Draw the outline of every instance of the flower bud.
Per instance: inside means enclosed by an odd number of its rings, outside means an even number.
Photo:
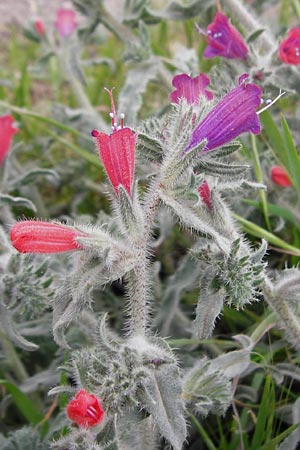
[[[278,166],[273,166],[270,170],[270,176],[273,182],[278,185],[280,186],[287,187],[291,186],[291,181],[288,175],[282,167]]]
[[[13,245],[20,253],[56,253],[81,249],[83,248],[77,243],[76,238],[86,236],[86,234],[80,232],[72,227],[56,223],[52,223],[40,221],[29,220],[16,223],[10,230],[10,238]]]

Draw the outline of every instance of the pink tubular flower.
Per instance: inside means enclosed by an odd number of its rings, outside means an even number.
[[[279,57],[282,62],[287,64],[296,65],[300,64],[300,27],[296,27],[289,30],[287,38],[282,41],[279,47]]]
[[[45,35],[45,27],[44,22],[40,19],[36,19],[34,23],[34,26],[37,33],[41,37]]]
[[[100,423],[103,419],[104,415],[104,410],[98,398],[94,395],[88,394],[88,392],[82,389],[77,392],[75,397],[70,401],[67,407],[66,412],[69,418],[73,421],[79,426],[85,428],[93,427]]]
[[[98,151],[108,177],[117,195],[119,194],[119,187],[121,184],[131,197],[134,177],[135,150],[137,134],[127,127],[124,128],[124,118],[122,114],[119,127],[117,123],[117,117],[112,94],[112,91],[108,90],[110,96],[112,107],[111,115],[113,132],[109,135],[106,134],[97,130],[93,130],[91,133],[95,140]]]
[[[64,39],[69,37],[77,27],[78,25],[77,21],[76,20],[76,14],[74,10],[70,9],[61,8],[56,11],[56,17],[55,26],[58,31],[61,38]]]
[[[10,238],[13,245],[20,253],[56,253],[82,249],[82,247],[76,242],[76,238],[86,236],[86,234],[82,233],[71,227],[61,224],[45,222],[41,221],[30,220],[18,222],[10,229]]]
[[[291,181],[288,175],[284,169],[282,167],[278,166],[273,166],[270,170],[270,176],[273,182],[278,185],[280,186],[287,187],[291,186]]]
[[[244,59],[247,57],[249,50],[243,38],[237,29],[230,22],[227,16],[218,11],[213,22],[209,25],[208,25],[206,34],[208,42],[208,45],[204,52],[204,57],[209,58],[219,56],[230,59]]]
[[[179,103],[179,98],[185,98],[189,104],[194,104],[198,105],[200,100],[200,95],[205,96],[207,100],[212,100],[213,96],[213,93],[205,89],[209,85],[210,81],[208,76],[204,74],[200,74],[193,78],[186,74],[181,74],[175,76],[172,81],[172,85],[176,88],[175,91],[171,92],[169,97],[172,103]]]
[[[18,128],[13,127],[13,124],[14,120],[12,116],[8,115],[4,115],[0,117],[0,165],[1,165],[6,155],[10,148],[13,135],[19,131]]]
[[[209,209],[212,210],[213,208],[213,206],[211,198],[211,191],[209,186],[206,180],[198,187],[198,192],[202,200]]]
[[[197,146],[202,140],[207,139],[207,143],[202,152],[210,151],[227,143],[239,136],[241,133],[250,132],[257,135],[261,129],[258,115],[255,110],[260,106],[262,91],[260,87],[254,84],[246,83],[247,74],[244,74],[239,77],[239,85],[223,97],[219,102],[207,115],[194,130],[185,152],[192,148]]]

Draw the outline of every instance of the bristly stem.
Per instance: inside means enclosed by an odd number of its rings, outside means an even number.
[[[136,239],[134,243],[136,251],[137,264],[130,273],[127,279],[127,286],[130,299],[128,327],[130,336],[135,335],[145,336],[149,323],[149,299],[148,299],[150,288],[150,275],[149,260],[151,233],[153,226],[154,219],[159,202],[158,189],[160,184],[159,177],[149,189],[145,199],[143,212],[144,220],[144,226],[141,225],[142,229],[142,233]]]
[[[251,34],[259,29],[264,28],[244,6],[241,1],[237,0],[224,0],[224,4],[230,9],[232,13],[239,21],[244,28]],[[267,53],[271,54],[277,49],[277,45],[273,37],[267,28],[257,39],[262,49]]]

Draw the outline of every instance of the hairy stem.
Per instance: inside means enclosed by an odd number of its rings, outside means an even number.
[[[259,29],[265,28],[246,8],[241,0],[224,0],[223,3],[232,13],[238,20],[247,31],[250,35],[251,34]],[[261,48],[267,53],[272,53],[277,48],[277,44],[274,39],[269,30],[266,29],[258,38],[257,40]]]
[[[135,250],[137,263],[134,268],[130,273],[128,277],[128,282],[127,286],[130,300],[129,323],[128,322],[129,335],[140,335],[145,336],[149,320],[149,306],[148,295],[150,288],[150,272],[149,261],[151,233],[155,216],[159,202],[158,190],[160,183],[158,178],[154,184],[150,187],[144,203],[144,209],[143,213],[144,219],[144,225],[141,232],[137,238],[133,239]]]

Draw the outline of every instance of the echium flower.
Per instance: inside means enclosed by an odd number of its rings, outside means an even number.
[[[238,137],[241,133],[250,132],[257,135],[260,131],[261,127],[256,109],[260,106],[262,91],[260,87],[254,84],[245,82],[249,74],[244,74],[239,77],[239,82],[238,86],[225,95],[198,125],[193,132],[189,143],[184,152],[194,147],[206,138],[207,142],[202,152],[207,152],[223,145]]]
[[[246,59],[249,51],[247,46],[242,36],[239,32],[236,27],[233,26],[227,16],[218,11],[213,22],[209,25],[208,25],[206,33],[197,27],[199,32],[207,35],[208,45],[205,50],[203,56],[207,58],[212,58],[218,56],[230,59]]]
[[[16,129],[13,125],[14,120],[12,116],[8,115],[4,115],[0,117],[0,165],[1,165],[4,159],[10,148],[13,135],[19,131],[17,127]]]
[[[69,38],[77,27],[78,25],[76,18],[76,14],[74,10],[67,8],[60,8],[56,11],[56,15],[55,26],[61,38],[64,39]]]
[[[200,100],[200,96],[204,96],[208,100],[212,100],[214,94],[206,89],[210,82],[209,77],[205,74],[202,73],[197,76],[192,78],[187,74],[180,74],[175,76],[172,81],[172,85],[175,87],[174,91],[170,93],[169,97],[172,103],[178,103],[181,98],[185,98],[188,104],[194,104],[198,105]]]
[[[282,41],[279,47],[279,57],[282,62],[287,64],[296,65],[300,64],[300,27],[296,27],[289,30],[287,38]]]
[[[85,389],[80,389],[77,393],[75,397],[70,401],[66,409],[67,416],[79,426],[85,428],[93,427],[97,425],[103,420],[104,416],[104,410],[101,404],[99,399],[94,395],[88,393]]]
[[[127,192],[130,197],[132,193],[134,177],[135,153],[135,150],[137,134],[128,127],[124,127],[124,114],[120,115],[120,125],[118,125],[117,116],[112,93],[111,90],[106,89],[110,96],[112,111],[110,115],[112,122],[112,128],[113,132],[109,135],[94,129],[91,133],[95,140],[98,151],[108,177],[112,185],[117,196],[119,193],[119,186],[121,185]]]
[[[82,246],[75,240],[80,237],[86,237],[87,235],[70,226],[36,220],[26,220],[15,223],[10,230],[10,238],[13,246],[21,253],[56,253],[77,250],[82,250]]]

